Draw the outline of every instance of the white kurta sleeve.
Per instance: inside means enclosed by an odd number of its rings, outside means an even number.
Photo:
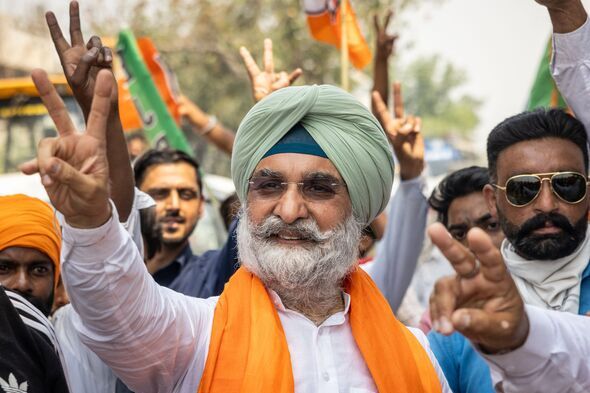
[[[541,309],[533,306],[526,306],[526,310],[530,323],[529,335],[525,343],[521,348],[503,355],[490,355],[482,354],[496,376],[500,376],[503,383],[504,392],[540,392],[590,392],[590,317]]]
[[[424,177],[401,182],[390,203],[385,233],[378,246],[376,256],[371,265],[366,269],[386,298],[394,312],[398,309],[414,274],[419,256],[421,252],[424,239],[428,207],[427,199],[424,194]]]
[[[84,343],[96,353],[133,391],[146,392],[178,391],[175,387],[186,378],[191,379],[191,385],[197,386],[206,358],[216,298],[204,299],[190,298],[156,284],[146,269],[137,247],[119,222],[113,204],[113,217],[103,226],[93,229],[75,229],[64,223],[63,230],[62,263],[63,278],[73,306],[80,317],[74,320],[74,326]]]
[[[553,56],[551,66],[552,74],[560,92],[579,120],[583,123],[586,128],[587,133],[590,132],[590,22],[587,20],[584,25],[572,32],[563,34],[553,34]]]

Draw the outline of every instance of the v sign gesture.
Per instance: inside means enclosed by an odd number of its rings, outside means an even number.
[[[433,327],[441,333],[448,335],[457,330],[473,342],[479,344],[486,352],[493,353],[515,349],[524,343],[528,334],[529,324],[524,308],[524,303],[499,251],[485,232],[478,228],[471,229],[467,236],[469,250],[451,236],[441,223],[435,223],[429,227],[428,232],[433,243],[451,263],[457,275],[439,279],[430,298],[430,311],[433,322]]]
[[[106,152],[106,127],[112,91],[115,87],[110,72],[105,70],[100,71],[97,75],[91,109],[89,113],[86,133],[77,133],[64,104],[43,70],[33,70],[32,77],[35,85],[58,131],[58,137],[42,139],[38,146],[37,158],[21,165],[21,170],[26,174],[40,173],[43,184],[52,203],[64,216],[67,222],[74,227],[87,228],[97,227],[107,222],[111,214],[109,200],[108,178],[109,174]]]
[[[248,73],[252,86],[252,93],[255,101],[258,102],[272,92],[291,85],[303,73],[299,67],[289,74],[285,71],[279,72],[275,72],[274,67],[274,63],[272,47],[272,41],[268,38],[264,40],[264,57],[263,59],[264,69],[261,71],[248,50],[244,47],[240,47],[240,52]]]
[[[400,83],[396,82],[393,86],[394,112],[394,116],[391,115],[379,92],[375,91],[372,94],[372,101],[377,117],[393,147],[400,166],[400,173],[402,180],[409,180],[418,177],[424,168],[424,142],[421,130],[421,119],[417,117],[405,115]]]

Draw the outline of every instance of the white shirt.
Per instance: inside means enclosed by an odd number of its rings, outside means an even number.
[[[63,368],[67,378],[70,391],[77,393],[114,393],[117,378],[113,372],[99,357],[80,341],[78,333],[75,328],[75,324],[80,324],[79,317],[70,303],[56,311],[51,319],[57,338],[61,348]],[[145,193],[135,187],[132,209],[126,222],[122,223],[123,228],[129,233],[138,251],[143,249],[140,220],[140,210],[156,205],[153,199]],[[63,226],[63,217],[59,214],[60,221]]]
[[[530,324],[529,336],[524,346],[507,354],[493,356],[483,355],[493,372],[501,375],[505,392],[590,392],[590,317],[539,309],[532,306],[526,306]],[[590,132],[590,23],[587,19],[584,25],[575,31],[565,34],[553,34],[553,57],[551,66],[552,74],[561,93],[580,121],[584,124],[587,133]]]
[[[107,363],[132,390],[140,392],[172,392],[193,393],[197,391],[207,356],[215,305],[218,298],[200,299],[188,297],[157,285],[147,271],[136,247],[118,222],[115,210],[112,218],[103,227],[87,230],[76,229],[64,224],[63,229],[62,272],[73,306],[81,317],[73,322],[83,342]],[[348,319],[348,308],[332,316],[318,327],[302,315],[285,309],[277,296],[272,296],[284,329],[291,356],[296,392],[376,392],[375,386],[353,337]],[[424,335],[418,330],[411,329],[430,357],[445,393],[451,391]]]
[[[526,310],[530,324],[529,334],[525,343],[521,348],[503,355],[482,355],[494,373],[499,373],[503,381],[503,388],[506,393],[515,392],[539,393],[544,392],[559,393],[590,392],[590,317],[543,309],[527,305]]]

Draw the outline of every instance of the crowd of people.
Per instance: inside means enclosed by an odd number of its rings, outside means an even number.
[[[448,174],[429,196],[425,195],[424,148],[420,117],[405,114],[400,83],[392,84],[393,110],[388,110],[389,86],[388,64],[397,37],[386,33],[391,13],[374,23],[377,36],[371,109],[337,86],[291,86],[303,71],[275,72],[271,40],[265,40],[262,68],[245,48],[240,48],[255,103],[234,133],[185,97],[179,97],[180,111],[196,132],[231,156],[231,175],[237,193],[221,206],[229,233],[222,248],[196,255],[188,241],[204,211],[204,190],[199,163],[186,153],[166,147],[144,151],[145,139],[134,136],[127,142],[119,119],[117,89],[112,70],[112,53],[96,35],[84,42],[77,1],[70,3],[70,41],[65,38],[53,12],[46,13],[47,24],[66,77],[85,118],[85,131],[76,130],[65,106],[43,69],[33,70],[32,79],[59,135],[40,141],[35,159],[21,165],[22,173],[39,175],[52,205],[25,195],[0,196],[0,388],[7,392],[498,392],[590,392],[590,290],[588,135],[590,128],[590,22],[580,0],[535,0],[547,9],[554,28],[551,74],[574,115],[559,109],[536,109],[504,119],[488,134],[486,167],[467,167]],[[427,234],[444,259],[447,267],[422,280],[416,270]],[[430,298],[426,307],[411,304],[417,293]],[[436,212],[437,222],[427,227],[428,210]],[[396,191],[391,193],[397,166],[400,181]],[[402,317],[407,308],[418,318]]]

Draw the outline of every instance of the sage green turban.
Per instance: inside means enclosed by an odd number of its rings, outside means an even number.
[[[297,123],[301,123],[326,154],[346,183],[355,216],[367,225],[386,207],[390,196],[394,174],[394,165],[393,156],[386,136],[379,123],[366,107],[350,94],[339,88],[327,85],[313,86],[289,87],[277,91],[257,103],[246,115],[240,125],[235,139],[231,163],[231,172],[238,196],[243,203],[247,199],[248,182],[258,164],[267,151],[271,148]]]

